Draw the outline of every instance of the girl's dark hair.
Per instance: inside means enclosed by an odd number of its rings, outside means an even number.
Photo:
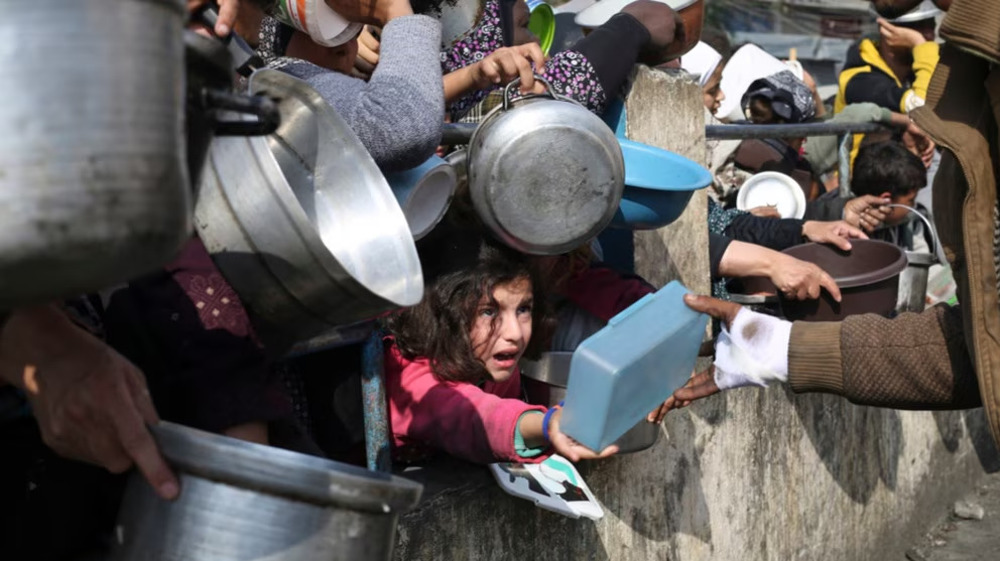
[[[490,379],[485,366],[476,358],[469,335],[481,300],[485,296],[491,299],[495,287],[520,279],[528,279],[532,285],[534,303],[532,311],[533,332],[546,325],[545,297],[537,274],[526,256],[486,238],[476,231],[449,230],[445,236],[439,235],[421,242],[421,259],[427,286],[423,300],[416,306],[400,311],[385,322],[401,354],[410,361],[422,356],[429,359],[435,376],[440,380],[475,383]],[[538,345],[528,345],[533,350]]]

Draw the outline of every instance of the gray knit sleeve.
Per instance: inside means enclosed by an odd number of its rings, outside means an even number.
[[[383,30],[379,63],[368,82],[342,74],[326,70],[302,61],[280,66],[282,70],[302,79],[311,84],[349,124],[381,168],[386,171],[408,169],[420,164],[433,154],[441,139],[444,108],[443,85],[439,57],[441,36],[440,23],[428,16],[416,15],[397,18],[388,23]]]

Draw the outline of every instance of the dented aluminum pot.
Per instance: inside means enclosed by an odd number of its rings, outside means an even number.
[[[398,517],[418,504],[423,486],[410,480],[341,463],[162,422],[152,430],[162,454],[180,478],[181,495],[174,501],[161,500],[138,472],[131,474],[119,511],[110,561],[240,561],[269,559],[287,561],[342,560],[384,561],[392,557]]]
[[[569,251],[589,241],[609,224],[618,208],[624,188],[624,162],[620,146],[613,132],[601,119],[576,102],[557,94],[543,78],[535,77],[547,87],[547,94],[530,95],[511,101],[509,96],[519,79],[505,86],[503,103],[488,114],[475,131],[469,144],[467,166],[472,202],[480,218],[496,237],[514,249],[531,254],[553,255]]]
[[[190,233],[190,182],[185,164],[184,115],[184,48],[185,2],[179,0],[34,0],[7,6],[0,24],[6,47],[0,51],[0,81],[11,89],[0,108],[0,289],[0,309],[100,289],[156,268],[171,259]]]

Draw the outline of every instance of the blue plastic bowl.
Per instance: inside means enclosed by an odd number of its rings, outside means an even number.
[[[619,138],[625,165],[625,187],[619,208],[612,220],[610,227],[630,229],[656,229],[672,223],[681,215],[695,190],[704,188],[711,184],[712,178],[708,171],[694,161],[672,152],[625,139]]]

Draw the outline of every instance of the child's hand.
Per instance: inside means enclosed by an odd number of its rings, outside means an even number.
[[[541,84],[536,84],[534,78],[534,69],[541,70],[546,61],[545,56],[536,42],[522,45],[497,49],[472,67],[472,77],[477,89],[484,89],[497,84],[508,83],[519,76],[521,80],[520,87],[521,93],[544,93]]]
[[[356,76],[366,80],[370,78],[378,63],[380,56],[380,43],[379,36],[380,30],[370,25],[366,25],[357,38],[358,46],[358,53],[354,65],[354,73]]]
[[[579,443],[560,431],[559,426],[559,422],[561,418],[562,410],[561,408],[554,412],[549,422],[549,436],[551,444],[557,453],[573,462],[592,459],[602,459],[611,456],[619,450],[617,445],[610,445],[599,453],[595,452]]]
[[[844,220],[852,226],[861,228],[870,232],[874,231],[888,216],[891,209],[884,206],[892,202],[888,196],[863,195],[849,200],[845,204],[844,211]]]
[[[883,18],[878,18],[877,22],[879,27],[880,36],[887,46],[892,47],[899,47],[911,49],[925,42],[925,37],[918,31],[904,27],[895,26]]]

